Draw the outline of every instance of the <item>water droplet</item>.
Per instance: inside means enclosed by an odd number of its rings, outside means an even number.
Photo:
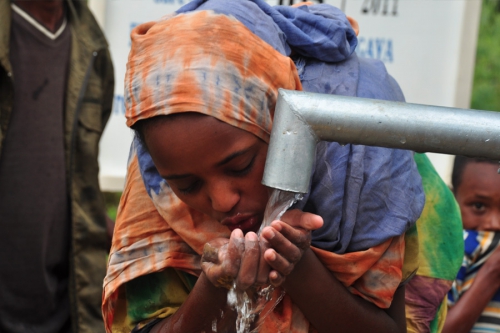
[[[486,139],[485,142],[489,142],[490,140],[491,139]]]
[[[402,143],[400,144],[405,144],[406,142],[406,138],[402,137],[404,138],[401,138],[400,142]]]
[[[342,129],[341,126],[337,126],[337,128],[336,129],[340,131]]]

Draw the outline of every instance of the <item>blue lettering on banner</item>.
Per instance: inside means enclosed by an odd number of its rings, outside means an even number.
[[[370,38],[358,37],[358,46],[356,51],[359,56],[369,58],[377,59],[382,61],[385,63],[391,63],[394,61],[393,44],[392,39],[384,38]]]
[[[113,110],[113,114],[118,116],[122,116],[125,115],[125,111],[124,96],[122,95],[114,95]]]

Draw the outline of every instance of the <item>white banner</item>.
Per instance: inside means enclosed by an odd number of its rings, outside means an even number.
[[[379,59],[385,63],[389,72],[399,82],[408,102],[413,103],[465,108],[469,107],[472,79],[481,5],[481,0],[324,0],[326,2],[343,9],[345,13],[358,21],[360,26],[359,43],[356,53],[361,56]],[[130,31],[140,23],[160,19],[163,15],[173,12],[188,1],[180,0],[107,0],[104,7],[101,0],[90,0],[89,5],[95,12],[103,27],[108,40],[115,68],[116,85],[113,111],[100,145],[100,178],[102,189],[109,191],[122,191],[129,149],[133,134],[125,125],[123,95],[123,84],[128,53],[130,46]],[[445,181],[449,184],[452,159],[446,155],[430,154],[432,161]],[[295,0],[281,0],[281,4],[288,5]],[[280,4],[280,0],[268,1],[272,5]]]

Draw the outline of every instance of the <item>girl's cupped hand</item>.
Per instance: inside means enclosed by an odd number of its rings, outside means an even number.
[[[295,266],[301,259],[305,251],[310,247],[311,241],[311,231],[320,228],[323,224],[323,219],[317,215],[296,210],[291,210],[282,215],[281,220],[273,221],[270,226],[263,229],[261,236],[261,241],[267,248],[262,256],[266,262],[271,268],[269,275],[269,282],[275,287],[281,285],[284,281],[287,275],[291,274]]]
[[[240,229],[233,230],[229,239],[223,238],[217,238],[205,244],[201,262],[202,269],[207,277],[215,286],[220,287],[231,288],[235,281],[237,290],[246,290],[252,286],[265,283],[269,269],[267,265],[260,265],[260,263],[265,263],[261,258],[264,251],[261,247],[258,237],[255,232],[248,232],[245,236]]]
[[[286,276],[290,274],[302,257],[304,251],[310,247],[311,239],[311,231],[320,228],[323,224],[323,219],[317,215],[296,210],[292,210],[285,213],[280,220],[273,221],[270,226],[264,228],[260,238],[253,232],[248,232],[245,236],[240,229],[233,230],[229,239],[225,238],[217,238],[204,245],[201,266],[203,271],[211,283],[218,287],[223,287],[230,289],[235,282],[237,290],[246,290],[253,286],[266,285],[271,284],[276,287],[282,284]]]

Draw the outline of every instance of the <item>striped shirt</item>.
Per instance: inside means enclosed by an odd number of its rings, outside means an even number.
[[[450,305],[453,306],[459,299],[471,286],[474,282],[476,275],[484,264],[499,245],[500,243],[500,232],[464,230],[464,237],[465,253],[462,264],[452,288],[448,295]],[[470,332],[477,333],[481,333],[500,332],[500,291],[499,289],[487,305],[476,323]]]

